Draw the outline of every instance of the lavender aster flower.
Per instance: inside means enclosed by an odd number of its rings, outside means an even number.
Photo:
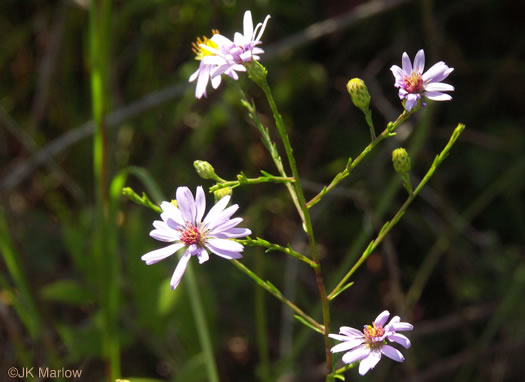
[[[161,217],[162,221],[157,220],[152,223],[155,229],[150,232],[150,236],[159,241],[173,243],[163,248],[155,250],[145,254],[141,258],[148,265],[156,263],[172,255],[180,249],[185,247],[185,251],[180,259],[171,280],[171,288],[175,289],[178,285],[192,255],[197,256],[200,265],[209,259],[208,250],[216,255],[230,260],[242,258],[243,245],[230,239],[251,235],[251,230],[244,228],[235,228],[243,219],[238,217],[230,219],[238,208],[236,204],[226,208],[230,199],[229,195],[224,197],[213,206],[204,218],[206,203],[203,188],[198,186],[195,199],[188,187],[178,187],[176,193],[177,206],[166,201],[161,203],[162,212]]]
[[[453,91],[454,87],[452,85],[441,83],[455,68],[449,68],[442,60],[435,64],[428,70],[424,74],[425,58],[424,52],[422,49],[417,52],[413,65],[405,51],[402,56],[402,68],[394,64],[390,69],[395,77],[395,82],[394,86],[399,89],[398,95],[400,99],[405,101],[404,107],[408,112],[417,105],[422,96],[437,101],[447,101],[453,99],[450,95],[441,92],[448,91]]]
[[[200,63],[199,68],[189,77],[189,82],[197,81],[195,96],[199,99],[206,95],[206,87],[210,80],[214,89],[218,88],[221,82],[221,75],[225,74],[237,81],[238,77],[237,71],[247,71],[243,64],[260,59],[260,54],[264,53],[263,49],[256,46],[261,44],[261,38],[266,26],[266,24],[270,16],[268,14],[263,23],[258,23],[254,29],[251,13],[248,9],[244,15],[243,34],[236,32],[233,41],[222,35],[217,30],[213,30],[213,36],[209,39],[205,37],[197,39],[196,43],[193,43],[193,50]]]
[[[217,37],[217,41],[220,41],[220,47],[212,51],[227,62],[218,66],[212,74],[213,77],[233,71],[246,71],[246,68],[242,65],[260,59],[260,54],[264,53],[263,49],[256,46],[262,43],[261,38],[264,32],[267,23],[271,15],[267,15],[263,23],[258,23],[254,29],[251,11],[247,10],[244,14],[243,27],[243,33],[235,32],[233,41],[223,36]]]
[[[370,370],[374,368],[381,358],[384,355],[398,362],[404,362],[404,357],[399,350],[387,344],[387,340],[390,342],[395,342],[408,349],[411,344],[409,339],[403,335],[396,332],[401,331],[409,331],[414,328],[410,323],[400,322],[399,316],[393,317],[388,324],[385,324],[391,314],[385,310],[377,316],[372,325],[365,325],[362,333],[356,329],[345,326],[341,327],[339,334],[329,334],[329,337],[333,338],[342,342],[331,348],[332,353],[346,351],[342,358],[344,363],[349,364],[360,361],[359,368],[359,374],[364,375]]]

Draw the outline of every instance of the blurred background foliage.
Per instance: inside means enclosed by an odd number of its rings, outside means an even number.
[[[158,192],[173,198],[176,187],[203,185],[191,166],[195,159],[210,161],[222,178],[233,179],[241,171],[255,177],[260,169],[277,173],[239,101],[238,84],[227,81],[198,103],[186,78],[196,69],[190,42],[216,28],[228,37],[241,28],[244,9],[251,9],[256,22],[271,14],[264,38],[264,66],[289,132],[308,196],[312,196],[368,144],[370,134],[360,111],[353,107],[344,85],[352,76],[364,78],[372,96],[372,111],[377,130],[402,112],[389,68],[406,52],[413,58],[419,48],[425,48],[428,67],[441,59],[455,69],[448,81],[456,87],[452,102],[430,105],[401,127],[395,137],[386,141],[340,186],[312,209],[325,275],[330,290],[384,224],[407,197],[389,161],[392,149],[404,145],[412,157],[414,180],[421,179],[459,121],[468,127],[448,158],[387,239],[354,277],[355,284],[332,303],[333,332],[341,325],[360,327],[384,308],[415,324],[404,365],[384,362],[362,380],[457,381],[522,381],[520,364],[525,345],[525,261],[524,147],[525,69],[524,1],[508,0],[416,1],[264,0],[114,0],[111,18],[109,76],[110,178],[129,165],[143,167],[158,184]],[[83,369],[83,381],[108,380],[101,348],[101,311],[95,294],[97,279],[91,258],[95,220],[92,149],[88,0],[3,0],[0,6],[0,164],[0,251],[0,381],[10,366],[45,366]],[[139,257],[160,245],[148,236],[155,213],[122,199],[118,206],[115,254],[119,262],[117,335],[120,345],[122,376],[187,382],[207,380],[195,325],[184,286],[172,292],[168,284],[177,258],[147,267]],[[293,319],[292,314],[227,262],[215,258],[194,269],[212,338],[221,381],[322,381],[323,339]],[[235,189],[234,200],[255,236],[306,251],[301,226],[283,185],[259,185]],[[246,248],[244,262],[319,319],[318,293],[311,269],[281,254]],[[274,123],[260,91],[244,77],[238,82],[255,101],[263,123],[272,129]],[[142,178],[130,175],[124,184],[156,196]],[[349,371],[347,379],[356,380],[357,371]]]

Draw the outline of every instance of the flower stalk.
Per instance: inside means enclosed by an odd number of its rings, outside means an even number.
[[[394,135],[394,131],[415,112],[419,108],[415,107],[410,111],[405,111],[393,122],[389,122],[386,129],[361,152],[353,161],[349,160],[344,170],[343,170],[336,175],[328,186],[323,187],[323,189],[306,204],[308,208],[310,208],[319,202],[325,194],[326,194],[338,185],[342,180],[346,178],[357,165],[383,140]]]
[[[436,170],[448,155],[451,149],[465,128],[465,125],[460,123],[455,129],[449,141],[445,147],[441,152],[434,160],[429,170],[413,192],[407,199],[391,220],[384,225],[379,234],[367,247],[359,259],[332,291],[328,296],[329,299],[333,299],[345,285],[347,281],[357,270],[368,257],[379,245],[390,231],[398,222],[404,214],[408,207],[419,193],[423,187],[430,179],[434,174]]]
[[[329,373],[332,371],[332,357],[330,351],[330,341],[328,335],[330,331],[330,320],[329,301],[326,294],[326,290],[323,279],[310,215],[306,202],[301,184],[296,162],[290,142],[281,115],[278,110],[271,91],[266,79],[266,70],[259,62],[254,61],[248,70],[249,77],[263,90],[273,114],[277,129],[285,150],[292,174],[295,180],[294,185],[297,197],[303,216],[303,223],[310,247],[313,261],[317,265],[314,270],[319,291],[323,315],[325,349],[326,361],[326,366]]]
[[[248,178],[242,173],[237,176],[237,181],[223,181],[209,188],[209,192],[214,192],[220,189],[230,187],[232,189],[242,185],[249,185],[263,183],[291,183],[295,182],[295,178],[291,177],[281,177],[275,176],[263,171],[261,171],[264,175],[256,178]]]

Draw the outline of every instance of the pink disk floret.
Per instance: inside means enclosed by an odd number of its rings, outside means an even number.
[[[359,362],[359,374],[363,375],[375,367],[383,355],[398,362],[404,362],[404,357],[399,350],[387,344],[387,342],[395,342],[408,349],[411,344],[409,339],[405,336],[396,332],[413,330],[413,326],[409,323],[401,322],[399,316],[393,317],[387,325],[386,322],[391,314],[386,310],[379,314],[372,324],[364,326],[363,332],[353,328],[345,326],[341,327],[339,334],[329,334],[329,337],[343,342],[332,347],[331,352],[345,352],[342,358],[344,363],[348,364]]]
[[[422,96],[435,101],[447,101],[453,99],[450,95],[442,92],[455,90],[453,86],[445,83],[440,83],[455,69],[449,67],[442,61],[435,64],[429,69],[423,73],[425,62],[424,50],[418,50],[413,65],[405,51],[402,56],[402,68],[394,64],[390,69],[394,75],[395,81],[394,86],[399,89],[398,94],[399,98],[404,102],[404,106],[407,111],[412,110],[421,100]]]
[[[213,206],[204,218],[206,204],[204,190],[200,185],[196,190],[195,199],[188,187],[178,187],[176,193],[177,206],[165,201],[161,203],[161,219],[153,222],[154,229],[150,232],[150,236],[157,240],[170,243],[173,243],[167,246],[147,253],[140,258],[148,265],[154,264],[172,255],[180,249],[185,248],[184,254],[182,255],[171,279],[171,288],[175,289],[180,282],[191,256],[196,256],[201,265],[209,259],[209,252],[227,259],[237,259],[242,257],[243,245],[231,239],[249,236],[251,231],[245,228],[235,228],[238,224],[242,222],[242,218],[231,218],[238,208],[236,204],[226,208],[230,200],[230,196],[225,196]]]

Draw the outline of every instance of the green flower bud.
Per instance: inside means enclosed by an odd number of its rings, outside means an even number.
[[[259,86],[263,87],[266,83],[267,72],[266,68],[257,61],[252,61],[252,63],[246,66],[249,78]]]
[[[221,188],[215,191],[214,190],[214,194],[215,202],[217,202],[227,195],[232,195],[232,188],[230,187],[223,187],[225,188]]]
[[[411,169],[411,163],[410,158],[408,154],[404,148],[398,148],[392,152],[392,158],[393,166],[396,172],[402,174],[407,174]]]
[[[347,89],[352,99],[353,104],[364,112],[368,110],[371,98],[365,83],[362,79],[354,78],[347,82]]]
[[[194,167],[198,175],[203,179],[210,179],[217,180],[218,178],[213,167],[210,163],[206,161],[197,160],[195,161],[194,162]]]

